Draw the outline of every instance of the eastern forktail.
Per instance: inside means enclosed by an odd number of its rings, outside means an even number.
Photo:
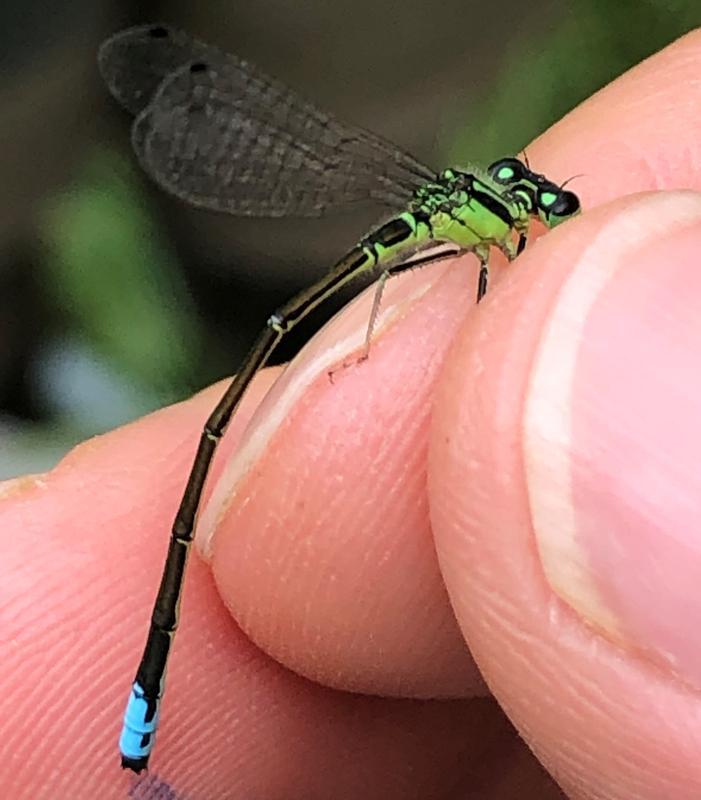
[[[132,144],[142,166],[152,179],[168,192],[196,206],[237,215],[266,217],[319,215],[368,200],[384,204],[394,216],[370,232],[323,277],[271,315],[239,371],[205,424],[173,527],[162,578],[152,614],[148,638],[128,702],[120,743],[123,766],[139,772],[146,767],[154,742],[169,652],[176,629],[186,564],[203,487],[218,442],[248,385],[282,338],[303,317],[355,278],[378,282],[366,339],[366,355],[385,282],[392,275],[443,258],[474,251],[480,262],[477,301],[487,292],[489,248],[496,247],[511,261],[524,248],[531,218],[537,218],[550,228],[580,212],[578,196],[534,172],[517,158],[503,158],[484,170],[447,169],[438,174],[393,145],[368,131],[340,123],[249,63],[164,25],[131,28],[108,38],[99,51],[99,68],[113,96],[133,115]]]

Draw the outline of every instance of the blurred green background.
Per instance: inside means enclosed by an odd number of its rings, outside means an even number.
[[[75,0],[58,4],[43,0],[4,0],[0,20],[0,478],[51,467],[72,444],[175,400],[235,371],[258,328],[273,308],[330,266],[376,220],[377,210],[322,220],[240,220],[193,210],[163,195],[146,182],[129,155],[128,120],[101,86],[94,59],[98,44],[113,31],[136,23],[165,21],[248,58],[343,119],[381,133],[434,167],[483,161],[513,153],[583,99],[639,61],[701,23],[699,0],[593,0],[483,3],[470,0],[357,0],[352,4],[333,0],[184,3],[166,2],[145,4]],[[286,360],[329,313],[313,318],[276,357]]]

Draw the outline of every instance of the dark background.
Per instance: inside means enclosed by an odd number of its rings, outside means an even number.
[[[699,0],[619,0],[500,2],[405,0],[207,2],[118,3],[95,0],[5,0],[0,10],[0,477],[48,468],[75,442],[177,399],[235,371],[254,334],[275,306],[328,268],[374,222],[373,210],[320,220],[242,220],[195,211],[161,194],[145,181],[129,155],[128,120],[102,87],[95,65],[96,48],[112,31],[141,22],[166,21],[250,59],[343,119],[381,133],[432,166],[479,163],[514,152],[584,98],[634,64],[701,23]],[[324,317],[316,315],[276,357],[286,360]]]

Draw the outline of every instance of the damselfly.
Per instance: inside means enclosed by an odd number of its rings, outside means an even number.
[[[130,28],[106,40],[99,52],[100,70],[112,94],[134,117],[132,143],[143,169],[166,191],[196,206],[236,215],[274,217],[287,215],[316,216],[368,200],[384,204],[392,216],[364,237],[317,282],[271,314],[240,369],[206,423],[175,519],[162,578],[153,610],[147,642],[129,698],[120,743],[123,766],[138,772],[146,767],[154,743],[168,657],[177,625],[184,575],[201,495],[215,448],[248,385],[286,333],[319,304],[354,280],[378,281],[366,339],[366,355],[386,279],[411,268],[469,251],[480,259],[477,300],[487,291],[489,249],[496,246],[510,261],[524,248],[531,218],[537,218],[550,228],[580,212],[578,196],[538,174],[517,158],[500,159],[485,170],[447,169],[437,174],[403,151],[368,131],[342,124],[251,64],[164,25]]]

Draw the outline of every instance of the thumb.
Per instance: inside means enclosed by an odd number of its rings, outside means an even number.
[[[700,727],[701,619],[701,421],[697,386],[701,348],[700,294],[701,194],[681,193],[637,195],[598,209],[536,243],[462,331],[445,365],[434,410],[429,463],[431,516],[441,568],[461,629],[488,685],[533,749],[571,798],[696,798],[701,796]]]

